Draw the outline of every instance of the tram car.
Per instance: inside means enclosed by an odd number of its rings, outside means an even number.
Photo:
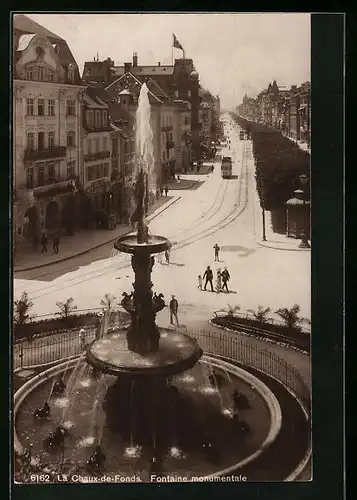
[[[232,158],[228,156],[223,156],[222,159],[221,170],[221,174],[222,178],[230,178],[232,174]]]

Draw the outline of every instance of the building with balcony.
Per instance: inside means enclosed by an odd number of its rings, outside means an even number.
[[[81,111],[81,100],[85,88],[81,80],[76,62],[65,40],[50,32],[27,17],[19,14],[14,16],[13,121],[13,187],[16,192],[14,203],[14,241],[16,248],[27,240],[36,241],[44,231],[50,237],[54,234],[65,230],[70,233],[72,229],[73,195],[78,187],[79,168],[81,160],[80,135]]]

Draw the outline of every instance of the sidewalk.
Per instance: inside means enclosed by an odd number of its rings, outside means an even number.
[[[114,230],[100,229],[84,231],[79,232],[71,236],[65,236],[61,238],[59,254],[53,253],[51,242],[49,242],[47,253],[40,254],[40,249],[36,252],[29,251],[25,253],[17,255],[14,264],[14,273],[22,271],[26,271],[47,266],[59,262],[71,259],[71,258],[85,254],[92,250],[112,242],[121,236],[131,232],[131,227],[120,223]],[[164,196],[159,199],[149,211],[148,221],[152,220],[180,199],[180,196]]]
[[[311,249],[299,248],[301,240],[288,237],[285,235],[276,233],[272,231],[271,214],[267,210],[265,213],[265,231],[266,241],[262,241],[263,227],[261,209],[259,200],[259,196],[254,186],[253,189],[253,194],[254,228],[255,236],[257,244],[260,246],[268,248],[289,251],[311,251]]]

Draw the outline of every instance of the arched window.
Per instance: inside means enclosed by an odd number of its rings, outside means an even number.
[[[103,114],[103,125],[106,126],[107,124],[108,116],[107,111],[104,111]]]
[[[67,134],[67,147],[75,147],[75,132],[73,131],[69,131]]]

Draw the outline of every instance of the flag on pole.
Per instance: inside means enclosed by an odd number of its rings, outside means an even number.
[[[177,48],[183,51],[183,56],[185,53],[184,48],[175,35],[174,33],[173,36],[173,47]]]

